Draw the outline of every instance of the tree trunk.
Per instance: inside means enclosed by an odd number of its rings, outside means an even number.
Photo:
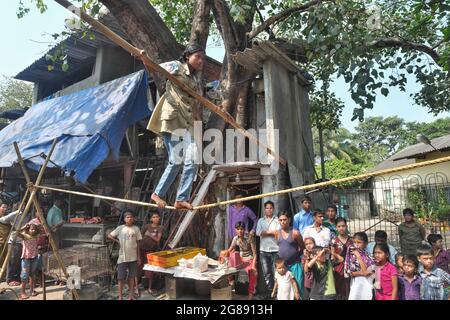
[[[320,125],[319,127],[318,125],[319,141],[320,152],[321,168],[321,177],[322,181],[324,181],[326,176],[325,171],[324,155],[323,136],[323,130]]]
[[[216,25],[223,40],[226,52],[223,63],[223,67],[221,75],[221,90],[223,98],[222,105],[223,109],[229,113],[236,116],[238,99],[241,103],[239,113],[241,115],[246,106],[249,84],[252,74],[234,61],[232,55],[238,51],[242,51],[249,46],[246,33],[251,30],[252,23],[256,8],[256,1],[253,5],[252,9],[247,11],[246,19],[244,24],[234,21],[227,5],[223,0],[214,0],[214,4],[212,8]],[[211,115],[208,125],[209,128],[216,128],[223,131],[225,128],[225,123],[221,118],[216,115]],[[246,122],[245,116],[241,121],[242,123]]]
[[[147,1],[117,0],[100,0],[110,11],[116,19],[124,31],[128,36],[133,45],[144,50],[154,62],[161,63],[166,61],[175,60],[179,58],[182,52],[182,46],[179,45],[174,36],[159,15],[153,6]],[[161,77],[154,75],[158,88],[163,91],[164,81]]]
[[[193,22],[191,29],[191,33],[189,43],[198,43],[201,47],[206,48],[210,27],[210,16],[212,4],[212,0],[199,0],[195,2]],[[193,107],[193,115],[195,120],[200,121],[202,120],[202,105],[197,101]],[[204,70],[199,74],[199,78],[203,81],[204,77]],[[199,94],[204,95],[205,92],[202,90],[203,86],[201,86]]]

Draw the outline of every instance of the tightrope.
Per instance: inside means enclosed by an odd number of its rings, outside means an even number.
[[[345,183],[357,180],[361,180],[386,174],[399,172],[422,167],[446,162],[450,161],[450,156],[402,166],[394,168],[386,169],[358,175],[322,182],[301,186],[266,193],[224,201],[203,205],[193,207],[193,211],[208,209],[225,205],[259,199],[305,190],[318,188]],[[158,208],[157,204],[150,203],[101,195],[91,194],[64,189],[60,189],[46,186],[32,186],[35,188],[43,189],[89,197],[115,201],[141,206]],[[172,210],[187,211],[185,210],[179,210],[172,206],[166,206],[165,209]]]

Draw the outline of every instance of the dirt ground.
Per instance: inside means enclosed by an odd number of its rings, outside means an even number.
[[[64,300],[64,292],[66,291],[66,287],[53,284],[47,284],[46,289],[46,300]],[[10,287],[4,282],[0,283],[0,284],[0,291],[7,290],[2,294],[0,294],[0,300],[19,300],[20,290],[20,286],[14,287]],[[141,296],[135,300],[167,300],[169,299],[164,289],[158,291],[158,295],[154,296],[148,293],[148,291],[140,287],[140,292]],[[209,296],[200,296],[192,292],[186,291],[176,300],[209,300]],[[100,298],[99,300],[118,300],[118,291],[117,286],[113,286],[110,291],[105,292]],[[43,300],[43,291],[41,287],[39,287],[34,290],[38,292],[38,295],[33,297],[31,295],[28,300]],[[246,296],[234,294],[232,300],[247,300]],[[123,296],[124,300],[128,299],[128,295],[127,288],[125,288]],[[255,300],[259,300],[259,296],[255,296]]]

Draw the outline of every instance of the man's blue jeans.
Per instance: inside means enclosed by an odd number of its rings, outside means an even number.
[[[169,162],[155,190],[156,194],[161,197],[165,197],[170,187],[173,183],[179,172],[182,166],[183,169],[179,185],[177,190],[176,201],[190,201],[190,195],[197,168],[197,164],[195,163],[193,154],[195,147],[194,141],[185,136],[180,140],[174,137],[175,140],[172,139],[172,134],[165,132],[162,135],[164,144],[168,153]],[[178,155],[179,149],[183,150],[182,156]]]
[[[266,292],[266,296],[267,294],[269,297],[272,292],[274,286],[275,266],[275,262],[277,258],[278,260],[278,252],[268,252],[260,251],[260,254],[261,266],[264,278],[268,292]]]

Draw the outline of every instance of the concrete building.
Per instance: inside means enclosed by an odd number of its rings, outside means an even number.
[[[401,212],[407,206],[412,205],[408,199],[408,193],[412,190],[421,190],[431,198],[435,197],[436,189],[441,189],[446,195],[450,203],[450,162],[445,162],[437,164],[419,168],[407,170],[392,174],[381,175],[373,179],[374,193],[374,201],[379,211]],[[450,134],[430,140],[432,146],[420,143],[407,147],[376,166],[372,171],[377,171],[440,158],[450,155]]]

